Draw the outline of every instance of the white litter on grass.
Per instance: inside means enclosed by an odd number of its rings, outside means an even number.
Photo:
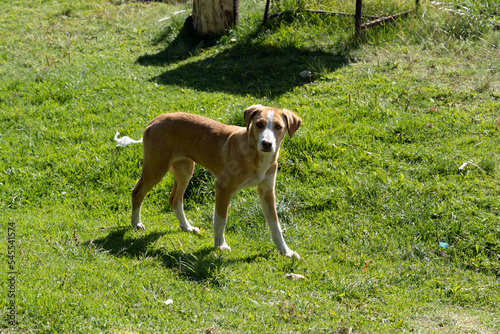
[[[122,137],[118,138],[119,134],[118,130],[115,135],[114,139],[117,143],[117,147],[125,147],[129,145],[138,143],[142,143],[143,139],[142,138],[138,141],[131,138],[127,136]]]
[[[312,73],[309,71],[307,70],[303,70],[305,71],[300,72],[300,75],[304,78],[310,78]]]
[[[467,166],[471,165],[477,168],[483,172],[484,173],[486,173],[482,168],[475,164],[469,161],[468,161],[464,163],[459,167],[460,172],[461,171],[464,170]]]
[[[462,164],[459,168],[459,170],[462,170],[466,168],[469,164],[469,162],[466,162]]]
[[[173,300],[172,299],[168,299],[162,303],[166,304],[164,305],[168,305],[173,304]]]
[[[305,279],[305,276],[304,276],[300,274],[298,274],[290,273],[285,275],[288,279],[297,280]]]

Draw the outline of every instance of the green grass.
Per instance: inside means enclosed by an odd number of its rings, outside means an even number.
[[[498,148],[500,129],[500,43],[498,0],[424,3],[417,15],[365,32],[361,41],[354,38],[353,18],[317,16],[303,11],[288,11],[261,27],[264,1],[241,3],[241,24],[219,40],[206,41],[180,36],[179,32],[191,6],[182,3],[117,1],[16,1],[0,3],[0,281],[0,332],[15,331],[6,321],[9,308],[7,273],[8,225],[15,225],[17,331],[27,333],[495,333],[500,332],[500,152]],[[167,176],[146,198],[143,209],[144,233],[130,230],[130,192],[141,172],[142,146],[117,147],[113,140],[115,132],[138,139],[150,119],[164,112],[187,111],[232,124],[241,124],[243,108],[255,103],[291,109],[304,120],[298,132],[282,146],[277,184],[278,211],[289,246],[303,257],[299,261],[278,256],[253,189],[245,190],[233,197],[226,236],[232,252],[215,252],[211,225],[214,197],[214,179],[199,167],[186,194],[186,215],[205,232],[198,236],[181,232],[167,201],[173,177]],[[389,14],[412,6],[410,2],[366,1],[367,14]],[[327,1],[320,9],[350,11],[352,3]],[[282,3],[286,9],[317,8],[315,3]],[[305,280],[293,281],[285,278],[286,273],[304,274]],[[312,72],[311,81],[298,75],[304,69]]]

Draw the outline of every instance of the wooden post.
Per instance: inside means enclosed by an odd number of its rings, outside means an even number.
[[[362,0],[356,0],[355,17],[355,33],[356,37],[360,38],[361,37],[361,33],[362,15]]]
[[[239,0],[193,0],[193,24],[197,34],[201,35],[220,36],[224,34],[232,27],[239,24]]]
[[[266,3],[264,14],[263,24],[265,27],[268,18],[269,12],[270,0],[267,0]]]

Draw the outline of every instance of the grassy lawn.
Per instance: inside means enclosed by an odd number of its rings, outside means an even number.
[[[422,3],[418,13],[389,25],[370,29],[357,41],[352,17],[320,16],[302,9],[353,11],[353,3],[342,1],[307,2],[283,1],[273,9],[285,11],[262,28],[264,1],[241,1],[241,25],[219,40],[202,41],[179,34],[192,6],[186,3],[107,0],[12,0],[0,5],[0,332],[53,333],[500,333],[500,19],[498,0]],[[279,256],[273,244],[254,189],[243,190],[232,199],[226,236],[231,252],[214,251],[211,224],[214,200],[214,179],[199,166],[186,194],[186,216],[204,232],[198,236],[181,232],[167,200],[173,180],[170,174],[148,194],[142,209],[145,233],[130,229],[130,193],[141,172],[142,146],[115,147],[114,133],[138,139],[149,120],[164,112],[183,111],[202,115],[230,124],[242,124],[244,108],[256,103],[291,109],[303,119],[302,127],[282,145],[276,191],[277,207],[288,245],[302,256],[300,261]],[[412,8],[413,2],[373,0],[365,2],[366,14],[379,15]],[[292,281],[285,276],[292,272],[306,278]],[[312,72],[310,79],[299,76],[304,69]],[[16,326],[8,319],[15,312]]]

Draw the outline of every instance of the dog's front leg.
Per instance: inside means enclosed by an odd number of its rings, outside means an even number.
[[[271,231],[272,238],[280,254],[289,257],[293,257],[300,259],[299,254],[289,248],[284,240],[281,227],[278,218],[276,209],[274,189],[274,178],[270,176],[256,187],[260,198],[261,204],[266,221]]]
[[[216,191],[215,208],[213,218],[214,240],[215,248],[229,251],[231,250],[230,246],[226,243],[224,235],[224,231],[226,226],[227,220],[227,214],[230,200],[232,196],[233,192],[228,191],[227,187],[221,186],[216,183]]]

